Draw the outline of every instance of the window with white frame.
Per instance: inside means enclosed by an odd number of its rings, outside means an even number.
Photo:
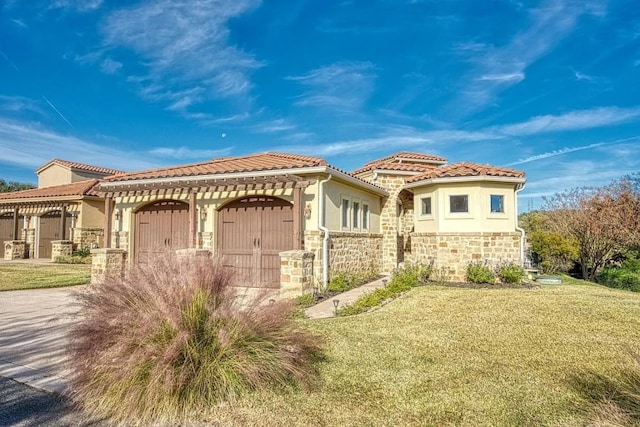
[[[363,204],[362,209],[362,229],[367,230],[369,229],[369,207],[367,204]]]
[[[425,197],[421,198],[421,215],[425,216],[430,215],[432,214],[432,210],[431,197]]]
[[[360,203],[356,201],[352,201],[352,228],[357,230],[360,226]]]
[[[344,228],[349,229],[350,227],[349,219],[350,205],[350,200],[348,199],[344,199],[343,197],[342,201],[341,214],[341,227]]]
[[[497,195],[494,194],[490,195],[490,209],[491,213],[504,213],[504,196],[502,195]]]
[[[469,211],[468,199],[468,195],[450,195],[450,213],[468,213]]]

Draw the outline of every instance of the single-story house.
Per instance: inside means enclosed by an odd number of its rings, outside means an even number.
[[[121,171],[57,159],[53,159],[36,170],[38,177],[38,188],[0,194],[0,240],[4,245],[4,259],[37,258],[55,258],[55,256],[68,253],[76,248],[89,248],[103,245],[104,209],[104,199],[94,190],[100,178],[123,172]]]
[[[234,270],[240,286],[278,289],[286,294],[308,291],[312,285],[327,283],[332,273],[356,271],[374,266],[382,272],[390,272],[403,261],[426,262],[445,267],[452,280],[462,279],[467,262],[486,259],[492,262],[521,260],[522,231],[517,228],[517,193],[525,183],[524,173],[516,170],[469,163],[450,164],[442,157],[427,154],[402,152],[371,162],[349,174],[318,157],[277,153],[264,153],[244,156],[219,158],[199,163],[114,175],[102,180],[95,189],[104,199],[106,248],[98,257],[98,273],[121,259],[128,264],[148,262],[154,254],[166,250],[190,249],[219,255],[226,266]]]

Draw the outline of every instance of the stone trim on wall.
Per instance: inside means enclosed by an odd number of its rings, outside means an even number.
[[[383,234],[366,233],[334,232],[330,236],[330,275],[338,272],[353,273],[360,273],[364,271],[368,271],[374,268],[380,271],[383,263],[382,256]]]
[[[72,240],[58,240],[52,241],[52,245],[51,260],[54,261],[57,257],[62,256],[71,256],[73,252],[73,248],[74,244]]]
[[[443,268],[451,281],[465,281],[466,266],[471,262],[478,261],[496,265],[502,262],[511,262],[520,263],[520,233],[482,232],[478,233],[411,233],[411,262],[424,263],[428,264],[433,263],[435,268]]]
[[[81,228],[77,227],[71,229],[73,243],[77,249],[95,248],[99,247],[104,240],[104,232],[103,228],[99,227],[83,227]]]

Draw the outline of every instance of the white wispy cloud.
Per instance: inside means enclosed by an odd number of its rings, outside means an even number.
[[[150,154],[157,157],[177,159],[181,160],[188,159],[196,159],[207,160],[216,157],[229,155],[233,149],[233,147],[228,147],[216,149],[194,149],[187,147],[159,147],[149,151]]]
[[[10,20],[13,22],[17,25],[23,28],[28,29],[29,27],[25,22],[19,19],[16,19],[14,18]]]
[[[509,42],[502,46],[496,46],[475,42],[462,43],[454,46],[454,50],[463,56],[473,64],[473,69],[463,81],[460,91],[461,95],[452,101],[452,108],[464,113],[480,109],[493,101],[494,97],[503,90],[524,80],[527,68],[553,49],[564,38],[572,32],[580,16],[585,14],[602,15],[603,11],[602,1],[590,1],[578,2],[555,0],[546,0],[539,7],[529,10],[529,23],[525,28],[514,35]]]
[[[284,119],[277,119],[269,121],[260,124],[254,127],[254,130],[259,133],[275,133],[293,130],[297,127],[296,125],[291,123]]]
[[[612,106],[614,107],[603,107],[585,110],[578,110],[572,111],[559,115],[546,115],[534,117],[524,122],[493,127],[492,129],[498,132],[506,135],[521,136],[555,132],[580,130],[610,126],[628,122],[637,119],[640,115],[640,107],[623,108]]]
[[[60,134],[34,123],[15,121],[0,117],[0,163],[12,164],[33,169],[45,163],[53,158],[61,158],[89,164],[98,164],[102,166],[125,170],[139,170],[162,165],[161,161],[155,162],[148,161],[148,156],[135,155],[130,149],[118,149],[101,145],[72,136]]]
[[[586,150],[598,147],[604,145],[604,143],[597,143],[576,147],[567,147],[560,149],[527,157],[528,158],[520,159],[518,161],[507,164],[507,166],[511,166],[518,165],[548,158],[555,157],[574,152]]]
[[[100,69],[106,74],[114,74],[118,72],[122,67],[123,65],[121,62],[113,60],[112,58],[108,57],[101,62]]]
[[[42,109],[39,101],[30,98],[19,96],[12,96],[0,95],[0,111],[17,113],[24,112],[34,112],[40,115],[46,115]]]
[[[317,68],[304,75],[287,77],[288,80],[296,81],[308,90],[300,95],[295,104],[301,106],[311,106],[344,110],[349,111],[357,110],[369,97],[374,89],[375,75],[373,63],[365,62],[340,62]]]
[[[62,8],[67,9],[71,9],[76,10],[80,12],[86,12],[93,11],[100,8],[103,4],[103,0],[56,0],[51,2],[49,7],[52,9]]]
[[[140,64],[146,67],[147,73],[130,80],[138,83],[142,97],[147,99],[167,102],[172,110],[185,109],[206,99],[218,99],[247,97],[251,88],[250,73],[263,65],[251,55],[230,44],[229,37],[228,21],[257,6],[260,0],[201,0],[189,2],[177,2],[170,0],[146,1],[135,6],[118,10],[110,14],[104,24],[102,30],[107,47],[129,49],[140,56]],[[193,91],[197,91],[199,96],[193,97]]]

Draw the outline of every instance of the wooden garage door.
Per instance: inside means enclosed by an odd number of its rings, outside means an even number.
[[[287,201],[273,197],[250,197],[237,200],[220,209],[218,221],[218,250],[222,257],[223,264],[234,271],[236,283],[241,286],[256,287],[279,288],[280,284],[280,260],[279,253],[293,248],[293,212],[292,205]]]
[[[8,213],[0,214],[0,244],[5,241],[14,240],[21,240],[22,238],[21,234],[23,228],[24,220],[22,216],[19,217],[18,232],[17,238],[14,238],[14,214],[11,212]]]
[[[38,245],[39,250],[38,255],[39,258],[51,258],[52,252],[52,242],[56,240],[61,240],[69,237],[68,235],[60,236],[62,218],[61,215],[61,211],[51,211],[40,216],[39,236]],[[67,213],[66,218],[65,233],[69,233],[68,229],[69,229],[71,222],[71,214]]]
[[[188,247],[189,225],[188,204],[177,201],[166,200],[149,204],[135,213],[135,249],[134,262],[139,263],[147,263],[154,255],[167,250],[183,249]]]

